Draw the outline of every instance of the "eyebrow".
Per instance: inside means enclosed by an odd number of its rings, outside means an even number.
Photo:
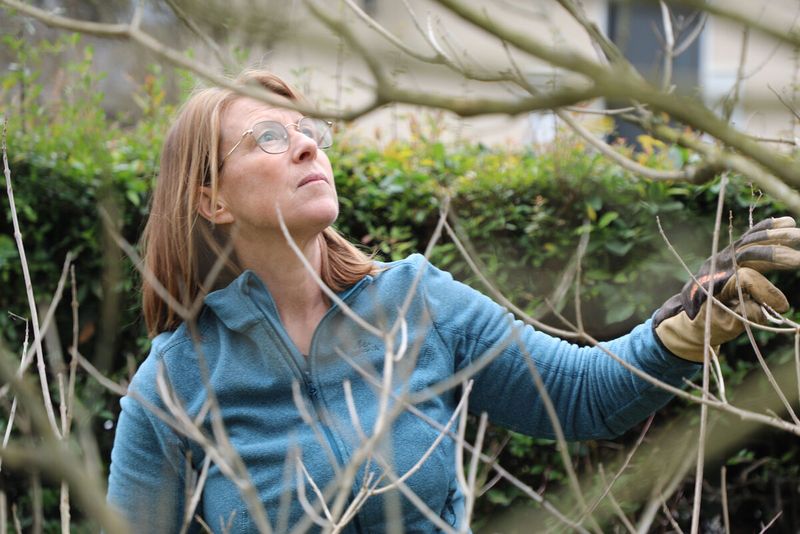
[[[283,121],[275,118],[262,118],[253,120],[256,115],[269,111],[273,111],[281,108],[270,108],[266,110],[257,110],[253,112],[246,115],[247,118],[250,122],[250,127],[255,124],[266,121],[275,122],[282,124],[286,124]],[[297,122],[305,116],[297,112],[290,112],[291,113],[297,113],[296,117],[294,118],[292,123],[288,123],[291,124]]]

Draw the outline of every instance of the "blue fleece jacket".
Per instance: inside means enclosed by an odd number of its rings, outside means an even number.
[[[360,425],[369,436],[376,420],[379,394],[374,381],[381,381],[385,351],[383,340],[363,330],[333,304],[316,329],[308,356],[300,354],[284,329],[266,286],[249,270],[225,288],[209,294],[197,323],[198,343],[185,325],[155,337],[150,354],[135,375],[128,396],[124,396],[112,454],[108,499],[126,514],[137,532],[177,532],[183,516],[186,483],[203,464],[206,455],[199,443],[178,433],[156,415],[148,405],[164,410],[156,380],[161,372],[190,417],[202,419],[205,433],[214,440],[204,375],[215,395],[229,439],[244,465],[273,528],[286,532],[301,524],[314,528],[298,497],[298,456],[318,487],[330,498],[336,477],[362,443],[347,406],[344,383],[349,380]],[[567,439],[607,438],[618,435],[667,402],[669,395],[635,376],[598,348],[581,348],[514,321],[502,307],[416,256],[387,265],[375,277],[368,276],[339,295],[347,305],[376,327],[390,328],[418,273],[422,275],[407,314],[408,349],[405,357],[396,363],[393,375],[394,392],[417,394],[474,363],[492,359],[475,376],[468,409],[474,413],[487,412],[492,422],[532,436],[553,437],[553,431],[525,358],[531,356],[553,402]],[[452,525],[459,525],[464,511],[463,497],[455,477],[455,444],[447,437],[405,483],[433,513]],[[669,354],[657,340],[648,321],[627,335],[607,343],[606,347],[638,368],[674,385],[694,372],[697,366]],[[212,462],[197,512],[216,533],[230,526],[230,532],[256,532],[251,513],[237,486]],[[377,450],[399,476],[414,465],[440,433],[416,415],[403,410]],[[392,507],[400,507],[406,532],[431,532],[437,529],[401,492],[394,490],[369,498],[345,531],[354,533],[383,532]],[[416,404],[425,415],[443,425],[451,417],[459,399],[459,390],[451,389]],[[375,482],[384,470],[380,461],[371,461],[360,467],[353,484],[353,495],[369,475]],[[306,499],[319,510],[316,494],[305,480]],[[309,426],[295,400],[297,394],[313,424]],[[358,369],[374,377],[366,380]]]

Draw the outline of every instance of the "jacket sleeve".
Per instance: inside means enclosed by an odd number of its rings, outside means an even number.
[[[496,357],[476,374],[468,405],[473,413],[487,412],[493,422],[519,432],[538,437],[554,438],[553,429],[525,358],[531,358],[551,399],[567,439],[574,440],[606,438],[617,436],[664,405],[673,395],[635,375],[598,347],[581,347],[543,333],[513,318],[506,310],[487,297],[465,285],[453,280],[451,274],[427,265],[423,286],[435,329],[454,358],[456,371],[487,358]],[[603,344],[607,349],[632,365],[667,383],[680,386],[684,377],[692,376],[698,367],[669,353],[657,339],[648,320],[627,335]]]
[[[155,384],[157,364],[155,356],[152,352],[137,372],[129,388],[129,394],[121,399],[122,410],[119,417],[111,457],[107,499],[130,523],[133,532],[178,532],[182,521],[184,494],[185,448],[181,440],[169,426],[152,413],[140,400],[162,409]]]

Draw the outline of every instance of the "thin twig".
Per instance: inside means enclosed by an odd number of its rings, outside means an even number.
[[[723,116],[729,121],[740,98],[740,91],[744,76],[744,70],[746,62],[749,39],[749,26],[745,26],[742,35],[742,41],[740,51],[740,58],[735,81],[732,90],[732,96],[724,102],[723,111]]]
[[[588,531],[568,518],[541,495],[509,472],[488,455],[482,454],[480,459],[507,480],[525,495],[542,506],[550,514],[574,530],[586,534]],[[417,408],[414,399],[405,399],[393,393],[392,396],[394,400],[401,404],[404,409],[438,431],[444,431],[444,426]],[[366,380],[376,386],[380,385],[379,381],[345,353],[339,352],[340,356]],[[448,430],[447,435],[458,443],[458,433]],[[462,445],[468,452],[473,450],[472,445],[467,442]]]
[[[570,488],[582,511],[581,519],[588,517],[592,528],[599,533],[600,529],[589,512],[589,508],[586,502],[576,473],[569,454],[568,445],[557,412],[532,356],[525,345],[517,340],[517,345],[528,368],[552,426],[562,464],[566,472]]]
[[[720,486],[722,506],[723,521],[725,534],[730,534],[730,520],[728,504],[727,483],[727,465],[722,465],[720,472]]]
[[[568,339],[580,336],[574,332],[553,327],[542,322],[531,316],[508,299],[489,279],[477,264],[477,259],[467,249],[461,238],[453,228],[446,221],[445,229],[458,250],[472,271],[478,278],[494,299],[497,302],[508,309],[523,321],[534,326],[540,330],[556,336]]]
[[[670,92],[671,88],[672,71],[674,58],[675,35],[672,23],[672,18],[670,10],[663,0],[659,0],[664,34],[663,68],[661,89],[665,92]]]
[[[5,429],[2,444],[2,449],[7,448],[10,437],[13,427],[17,409],[18,401],[16,396],[14,396]],[[25,324],[25,332],[21,359],[24,359],[29,339],[29,323],[26,319]],[[0,456],[0,472],[2,469],[2,456]]]
[[[798,399],[800,399],[800,327],[798,327],[795,332],[794,337],[794,356],[795,362],[796,382],[798,390]]]
[[[727,403],[725,383],[718,355],[711,347],[710,351],[710,355],[712,359],[713,369],[713,375],[717,384],[719,393],[719,397],[721,401]]]
[[[331,515],[331,513],[319,488],[305,466],[299,453],[296,458],[296,463],[298,467],[302,472],[302,478],[308,481],[317,497],[326,517],[330,523],[335,524]],[[298,494],[305,494],[305,491],[301,492],[298,487]]]
[[[431,444],[426,451],[412,467],[396,480],[402,483],[415,473],[425,463],[427,459],[439,445],[448,432],[458,416],[462,413],[466,413],[467,409],[467,400],[473,386],[473,382],[471,379],[464,387],[461,398],[449,420],[439,432],[436,438]],[[373,490],[370,494],[378,495],[387,491],[393,487],[393,483],[386,486],[379,487]]]
[[[615,513],[629,533],[635,534],[635,528],[622,509],[619,503],[613,495],[613,494],[610,490],[606,493]],[[598,472],[604,487],[608,487],[606,480],[603,464],[601,462],[598,466]]]
[[[768,381],[786,409],[791,418],[800,427],[800,420],[776,380],[765,360],[754,336],[750,324],[746,321],[744,324],[745,331],[752,348],[762,370],[766,376]],[[746,302],[743,293],[741,285],[738,280],[738,267],[736,261],[736,255],[732,254],[734,274],[736,280],[737,296],[741,305],[742,315],[747,318],[747,311],[744,303]]]
[[[462,526],[462,532],[467,532],[470,524],[477,495],[477,487],[476,483],[479,466],[479,462],[488,421],[487,412],[482,412],[480,416],[476,439],[471,458],[467,490],[465,490],[465,520]]]
[[[702,12],[692,31],[678,44],[676,44],[673,53],[673,57],[677,57],[683,54],[699,37],[706,25],[708,18],[708,13]]]
[[[613,116],[627,114],[636,111],[637,108],[632,106],[612,109],[595,109],[586,107],[566,106],[563,109],[572,113],[594,115],[609,116]]]
[[[669,250],[678,261],[684,270],[695,284],[706,296],[708,300],[713,300],[715,305],[725,312],[731,315],[743,323],[747,323],[754,328],[776,333],[789,333],[794,332],[795,327],[787,328],[777,328],[764,325],[751,321],[734,310],[719,300],[712,294],[708,292],[707,288],[697,280],[694,272],[688,266],[672,244],[661,226],[660,217],[656,216],[656,222],[661,236]]]
[[[699,527],[699,521],[702,498],[702,488],[707,431],[708,409],[706,404],[701,405],[697,456],[691,529],[691,534],[697,534]],[[703,398],[707,399],[709,387],[711,338],[713,315],[714,301],[708,298],[706,306],[703,347],[703,367],[702,392]],[[728,178],[727,173],[723,173],[721,180],[712,243],[710,273],[716,273],[716,267],[720,228],[724,204],[724,195]],[[714,281],[713,276],[708,283],[707,294],[713,295],[714,287]]]
[[[777,520],[782,514],[782,510],[781,510],[774,516],[772,520],[759,531],[759,534],[764,534]]]
[[[44,358],[41,345],[40,323],[29,270],[15,205],[10,169],[8,164],[7,149],[7,119],[4,118],[2,136],[2,154],[7,193],[9,201],[9,209],[12,219],[15,240],[19,254],[30,312],[34,336],[34,345],[37,357],[37,364],[40,382],[46,413],[54,434],[59,437],[61,436],[56,419],[52,402],[50,395]]]
[[[281,229],[288,245],[302,264],[308,274],[311,275],[315,282],[325,295],[331,302],[337,305],[348,318],[352,320],[363,329],[373,335],[379,338],[383,338],[383,331],[379,328],[371,324],[355,312],[332,290],[323,282],[317,270],[311,264],[297,244],[288,229],[279,206],[276,204],[277,212]]]
[[[16,534],[22,534],[22,530],[21,523],[18,516],[16,502],[12,506],[12,516],[15,530]]]
[[[794,116],[798,120],[800,120],[800,112],[793,106],[789,103],[769,84],[767,84],[767,88],[774,94],[781,104],[789,110]]]
[[[8,506],[6,494],[4,490],[0,489],[0,534],[7,534],[7,529],[8,513],[7,506]]]
[[[86,359],[80,353],[76,352],[73,356],[82,368],[86,371],[105,388],[120,396],[125,396],[128,392],[128,388],[109,379],[98,370]]]
[[[390,32],[369,15],[353,0],[344,0],[345,5],[353,11],[366,25],[379,34],[387,41],[407,55],[411,57],[427,63],[441,63],[443,58],[438,52],[432,55],[421,54],[406,45],[400,39]],[[416,18],[412,18],[416,24]]]
[[[225,67],[230,66],[232,62],[222,51],[216,41],[200,28],[198,24],[173,0],[165,0],[167,4],[179,20],[185,25],[213,52],[220,64]]]
[[[605,488],[602,494],[597,497],[590,507],[586,509],[586,510],[579,519],[580,522],[585,515],[591,514],[609,493],[615,483],[622,475],[629,465],[635,453],[643,441],[654,419],[654,415],[651,415],[646,421],[638,438],[624,460],[623,463],[612,478],[611,481],[604,485]]]
[[[184,517],[181,529],[181,534],[187,532],[193,518],[201,497],[211,463],[211,456],[207,455],[204,460],[202,465],[198,479],[193,492],[184,510]]]
[[[40,324],[40,329],[41,335],[46,336],[55,316],[55,312],[61,300],[68,273],[74,258],[72,253],[68,252],[65,257],[64,263],[62,269],[55,291],[46,312],[43,320]],[[28,368],[36,353],[35,345],[28,348],[26,344],[17,373],[18,377],[22,376]],[[0,389],[0,397],[5,396],[9,390],[10,384],[5,384]]]
[[[671,512],[667,506],[666,502],[662,495],[661,502],[662,510],[665,516],[668,520],[673,529],[679,534],[683,534],[683,531],[673,517]]]

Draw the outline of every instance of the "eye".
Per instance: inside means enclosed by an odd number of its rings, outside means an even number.
[[[275,130],[271,129],[267,129],[258,136],[257,141],[259,144],[263,144],[281,140],[284,138],[280,133]]]
[[[312,125],[303,124],[300,129],[301,133],[308,137],[316,140],[318,133],[316,128]]]

